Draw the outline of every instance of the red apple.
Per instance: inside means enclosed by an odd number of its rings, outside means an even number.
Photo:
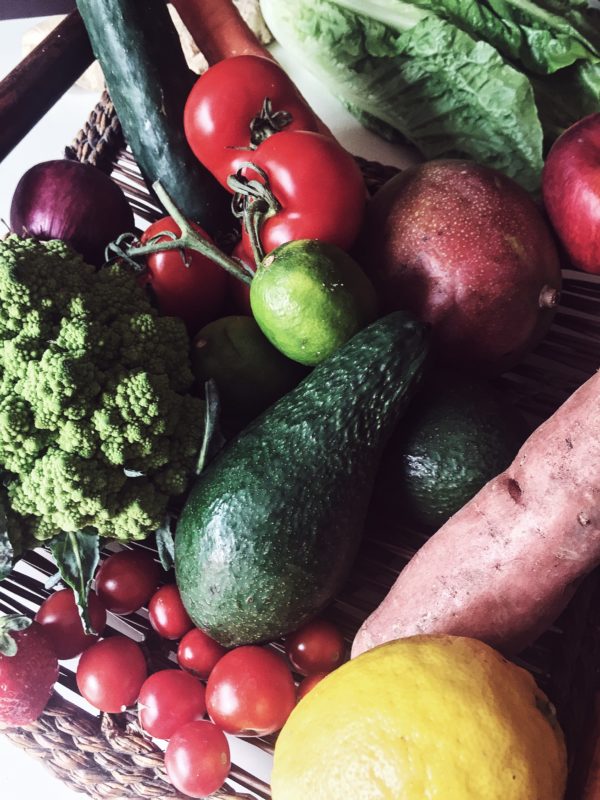
[[[544,203],[553,226],[574,266],[591,273],[600,274],[600,113],[595,113],[574,124],[560,136],[551,149],[544,166],[542,184]]]
[[[410,168],[387,182],[372,198],[361,237],[359,259],[376,287],[383,310],[407,309],[431,325],[436,352],[442,361],[496,374],[513,366],[541,339],[551,322],[561,283],[558,253],[549,226],[530,195],[515,182],[498,171],[467,161],[441,159]]]

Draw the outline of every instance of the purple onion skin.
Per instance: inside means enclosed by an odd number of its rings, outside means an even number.
[[[90,165],[68,160],[54,160],[37,164],[28,170],[19,181],[12,199],[10,214],[10,224],[13,232],[21,236],[29,236],[42,240],[61,239],[82,255],[85,261],[96,266],[103,264],[105,246],[123,233],[134,229],[133,213],[123,192],[104,172]]]

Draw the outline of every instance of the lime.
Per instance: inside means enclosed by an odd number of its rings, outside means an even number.
[[[253,314],[264,334],[280,351],[292,359],[306,365],[315,365],[324,360],[361,329],[375,318],[376,298],[373,286],[357,263],[337,246],[315,240],[296,240],[282,245],[269,253],[260,264],[251,284],[250,299]]]
[[[243,424],[251,420],[285,394],[293,389],[309,371],[286,357],[268,341],[253,318],[248,316],[229,316],[211,322],[199,331],[194,340],[192,351],[192,369],[197,381],[201,383],[212,378],[216,383],[224,415]]]

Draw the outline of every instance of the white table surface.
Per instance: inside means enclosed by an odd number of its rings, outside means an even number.
[[[0,165],[0,220],[9,221],[11,199],[18,180],[28,168],[39,162],[62,157],[64,148],[74,138],[98,99],[97,94],[73,86]],[[362,129],[353,118],[336,100],[326,93],[314,78],[278,48],[274,48],[276,55],[292,76],[314,109],[351,152],[389,164],[405,165],[409,160],[406,154]],[[19,798],[23,800],[70,800],[88,797],[71,791],[40,764],[0,736],[0,796],[8,799]],[[21,60],[21,39],[25,31],[39,22],[40,18],[0,22],[0,80]],[[0,222],[1,234],[6,231],[5,225]]]

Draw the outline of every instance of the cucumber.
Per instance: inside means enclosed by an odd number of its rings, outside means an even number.
[[[396,312],[370,325],[313,370],[307,378],[226,445],[193,486],[178,523],[175,544],[176,578],[183,601],[195,624],[226,646],[273,640],[299,627],[331,601],[346,579],[357,552],[377,470],[384,447],[418,383],[427,352],[427,328],[405,312]]]
[[[95,56],[99,61],[127,141],[149,187],[158,179],[184,215],[197,223],[209,233],[215,235],[227,228],[230,219],[229,208],[230,196],[194,156],[186,141],[183,128],[183,108],[196,77],[187,67],[178,37],[164,0],[77,0],[77,5],[87,30]]]

